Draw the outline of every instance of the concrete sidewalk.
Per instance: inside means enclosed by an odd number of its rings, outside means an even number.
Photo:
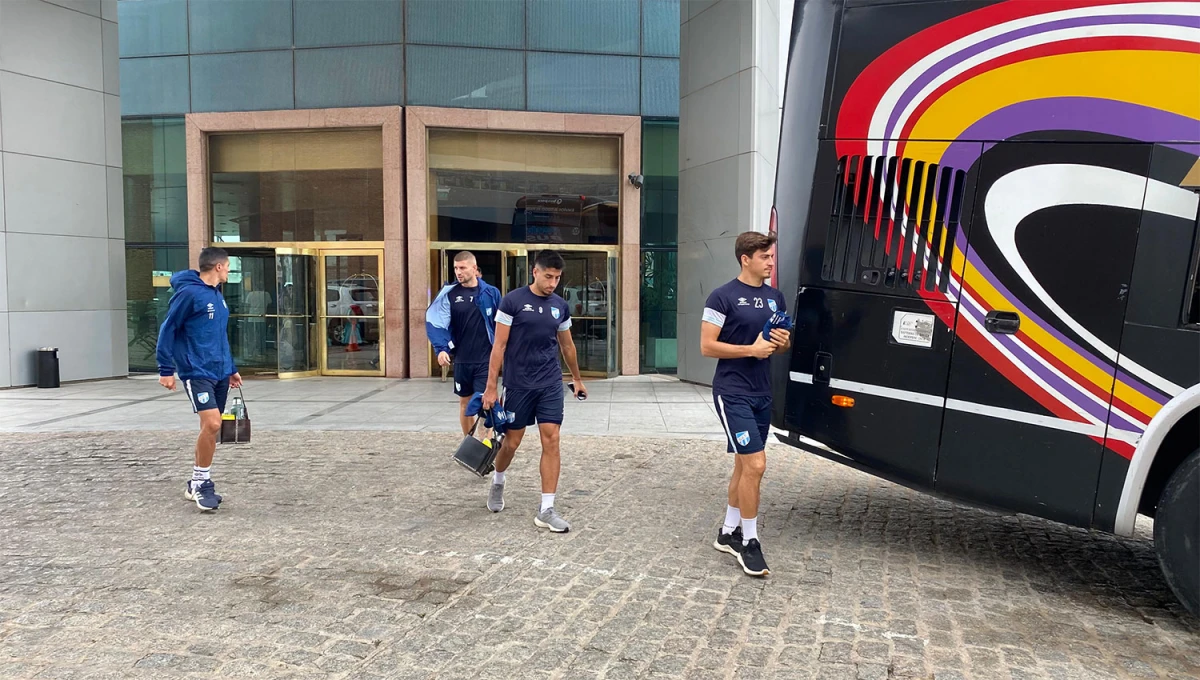
[[[457,399],[452,393],[452,384],[438,379],[322,378],[288,380],[268,379],[247,380],[244,392],[255,430],[361,430],[427,432],[458,432]],[[26,388],[0,391],[0,431],[23,432],[155,430],[195,430],[197,421],[182,390],[168,392],[158,385],[156,376],[139,376],[123,379],[68,384],[56,389]],[[563,432],[567,434],[721,439],[725,437],[714,409],[710,389],[663,376],[638,376],[586,381],[590,397],[582,403],[568,397]]]

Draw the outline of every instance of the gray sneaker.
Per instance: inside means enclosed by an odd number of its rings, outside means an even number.
[[[553,506],[535,515],[534,522],[537,527],[547,529],[556,533],[565,533],[570,531],[570,524],[563,518],[558,513]]]
[[[504,507],[504,501],[503,496],[504,488],[504,484],[497,484],[493,483],[490,488],[487,503],[487,508],[493,512],[500,512]]]

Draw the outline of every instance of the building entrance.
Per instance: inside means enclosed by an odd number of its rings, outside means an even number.
[[[617,289],[619,253],[617,248],[580,248],[553,244],[565,260],[562,279],[556,293],[567,301],[572,317],[572,335],[576,346],[581,373],[593,377],[612,377],[618,373],[618,293]],[[434,242],[431,249],[432,295],[454,279],[453,259],[460,251],[467,250],[474,254],[484,281],[499,288],[502,294],[531,283],[533,260],[539,250],[524,244],[508,245]],[[430,347],[429,357],[431,374],[438,375],[441,371]]]
[[[235,361],[243,375],[277,375],[282,378],[318,375],[348,375],[383,376],[384,316],[382,273],[383,250],[373,249],[340,250],[315,248],[234,248],[222,243],[230,253],[231,273],[223,292],[230,309],[230,341]]]

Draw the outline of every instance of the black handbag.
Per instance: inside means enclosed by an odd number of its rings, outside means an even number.
[[[247,407],[240,386],[238,390],[239,394],[230,414],[222,414],[219,444],[236,444],[249,443],[251,439],[252,429]],[[230,419],[228,415],[234,416]]]
[[[480,477],[484,477],[494,470],[494,459],[501,445],[502,437],[492,437],[482,441],[473,436],[484,414],[480,414],[475,420],[470,431],[464,438],[453,456],[454,460]]]

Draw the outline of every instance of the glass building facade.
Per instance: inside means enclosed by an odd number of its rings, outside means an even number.
[[[679,0],[120,0],[119,7],[122,112],[124,116],[173,115],[188,113],[396,105],[677,117],[679,96]]]
[[[630,372],[617,347],[637,325],[636,371],[675,372],[680,0],[119,0],[130,371],[154,370],[154,341],[171,293],[168,275],[186,267],[197,240],[187,201],[203,195],[204,239],[231,250],[233,270],[225,292],[231,308],[230,332],[239,366],[251,373],[385,375],[385,348],[420,342],[411,325],[421,287],[431,295],[450,277],[450,262],[457,249],[475,252],[485,279],[506,291],[526,282],[534,253],[545,246],[560,249],[568,259],[561,291],[578,319],[573,330],[583,369],[594,376]],[[410,150],[398,177],[389,175],[388,134],[376,125],[309,126],[203,131],[201,147],[189,147],[186,115],[415,107],[500,114],[535,112],[635,117],[641,144],[631,150],[618,134],[496,128],[490,124],[430,126],[420,139],[425,214],[406,213],[401,240],[387,226],[394,197],[413,191],[412,139],[394,130]],[[637,261],[639,290],[633,319],[622,318],[621,272]],[[623,207],[640,203],[640,243],[628,260]],[[628,192],[629,158],[640,164],[644,182],[639,196]],[[204,177],[189,175],[188,158],[203,159]],[[409,349],[409,369],[427,363]]]

